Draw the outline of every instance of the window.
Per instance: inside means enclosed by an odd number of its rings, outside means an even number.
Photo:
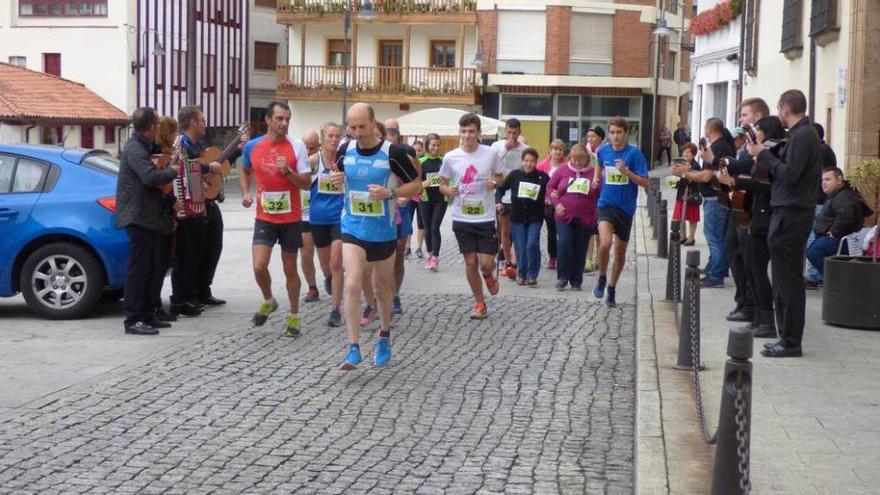
[[[9,56],[8,59],[9,64],[15,66],[26,68],[26,57],[22,56]]]
[[[275,0],[256,0],[255,5],[261,7],[265,7],[275,9],[277,6],[277,1]]]
[[[116,126],[105,125],[104,128],[104,141],[105,145],[110,144],[114,144],[116,141]]]
[[[663,66],[662,77],[668,80],[675,80],[675,52],[667,49],[665,52],[666,56],[663,62],[662,61]]]
[[[173,54],[174,52],[172,63],[175,64],[173,89],[178,90],[186,90],[187,51],[174,49]]]
[[[277,67],[277,56],[278,44],[265,42],[255,41],[254,44],[254,57],[255,69],[260,70],[270,70],[275,71]]]
[[[164,55],[160,56],[154,55],[153,60],[155,71],[156,89],[165,89],[166,85],[166,56]]]
[[[49,167],[44,164],[20,158],[15,168],[11,192],[16,193],[24,193],[40,191],[44,176]]]
[[[582,114],[585,116],[594,116],[611,117],[618,116],[640,118],[641,110],[640,102],[638,98],[623,97],[604,97],[584,96],[582,100]]]
[[[744,48],[743,69],[751,75],[755,77],[757,68],[758,42],[758,24],[759,0],[746,0],[743,11],[744,33]]]
[[[83,148],[90,149],[94,148],[94,127],[92,126],[83,125],[81,128],[81,147]]]
[[[599,14],[573,13],[571,18],[570,41],[570,62],[576,65],[572,70],[572,75],[611,75],[611,66],[613,59],[612,47],[613,15]],[[601,64],[608,67],[595,67],[595,64]],[[578,68],[577,64],[583,64]]]
[[[59,144],[64,142],[64,136],[63,127],[59,126],[57,127],[41,127],[40,131],[41,135],[41,144]]]
[[[837,0],[812,0],[811,16],[810,23],[810,36],[815,38],[818,44],[823,45],[836,38],[839,27],[837,17],[838,4]]]
[[[548,96],[516,95],[503,95],[502,100],[502,109],[501,113],[507,115],[532,116],[541,116],[550,117],[552,114],[552,98]]]
[[[60,77],[61,75],[61,54],[57,53],[43,53],[43,72],[54,75]]]
[[[238,94],[241,90],[241,59],[236,57],[229,57],[229,69],[230,73],[229,78],[229,92],[233,94]]]
[[[7,155],[0,155],[0,194],[9,192],[12,184],[12,180],[15,162],[15,158]]]
[[[802,4],[801,0],[784,0],[782,24],[782,30],[781,51],[792,58],[799,56],[803,46],[801,31],[802,8]]]
[[[19,0],[19,16],[26,17],[106,17],[108,13],[108,0]]]
[[[431,67],[436,68],[454,68],[456,65],[456,44],[454,40],[432,40],[430,43],[430,53]]]
[[[344,39],[328,39],[327,58],[327,65],[333,67],[351,66],[350,53],[350,47],[346,47]]]
[[[216,61],[216,56],[212,54],[202,54],[202,90],[206,92],[215,92],[216,88],[216,72],[217,68]]]

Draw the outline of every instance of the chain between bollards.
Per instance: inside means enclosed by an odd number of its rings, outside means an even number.
[[[668,214],[667,200],[664,199],[660,201],[658,220],[657,225],[658,225],[657,246],[657,256],[660,258],[666,258],[668,254]]]
[[[715,495],[728,494],[747,494],[751,493],[750,470],[750,449],[752,364],[749,360],[752,356],[753,334],[749,328],[734,328],[729,331],[728,348],[728,359],[725,365],[718,429],[716,435],[716,445],[711,494]]]

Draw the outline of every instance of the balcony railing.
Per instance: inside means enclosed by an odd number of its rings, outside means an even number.
[[[278,95],[284,97],[310,97],[314,99],[340,99],[343,91],[343,75],[347,72],[347,87],[352,98],[360,98],[372,101],[409,101],[473,103],[478,88],[475,79],[475,70],[467,68],[416,68],[364,66],[346,68],[330,66],[278,66]]]
[[[387,0],[372,2],[373,11],[377,15],[373,22],[391,22],[400,19],[404,16],[424,17],[434,22],[461,22],[476,21],[476,0]],[[323,19],[330,21],[340,16],[347,10],[348,0],[278,0],[277,7],[278,21],[282,23],[301,22],[305,20],[317,21]],[[358,13],[362,6],[362,0],[352,0],[352,8],[354,14]],[[359,22],[356,15],[352,17],[354,22]]]

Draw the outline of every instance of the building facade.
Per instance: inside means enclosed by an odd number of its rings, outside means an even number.
[[[863,160],[880,156],[880,66],[876,61],[877,49],[880,45],[880,0],[765,0],[751,4],[755,10],[753,18],[761,22],[746,23],[746,29],[753,33],[745,47],[745,52],[755,54],[752,58],[745,56],[744,97],[761,96],[774,108],[779,95],[787,89],[800,88],[808,97],[808,114],[825,128],[825,139],[835,151],[841,168],[850,169]]]
[[[479,26],[479,47],[484,64],[482,68],[486,95],[484,108],[487,115],[504,120],[513,116],[521,120],[526,141],[544,154],[552,139],[559,138],[569,144],[583,140],[587,128],[596,124],[606,128],[610,117],[624,116],[630,124],[630,140],[650,157],[656,126],[663,124],[672,129],[688,111],[690,53],[683,50],[682,35],[687,26],[689,4],[677,2],[570,0],[531,1],[521,0],[480,0],[478,4]],[[666,38],[652,33],[661,18],[672,31]]]
[[[393,118],[426,108],[447,107],[473,111],[479,108],[479,82],[472,64],[477,51],[477,5],[471,0],[428,0],[412,2],[374,2],[373,18],[366,19],[358,1],[354,3],[347,43],[344,25],[346,2],[279,0],[277,8],[277,21],[288,29],[287,62],[276,68],[277,97],[290,101],[294,116],[290,132],[299,135],[309,129],[316,129],[328,121],[342,122],[344,117],[343,96],[347,87],[347,104],[359,101],[368,102],[374,107],[378,119]],[[268,69],[270,61],[261,66]]]
[[[288,56],[288,26],[277,23],[277,0],[251,0],[250,35],[248,40],[249,60],[248,72],[249,86],[249,119],[255,133],[263,133],[265,129],[264,117],[266,108],[270,102],[277,99],[277,66],[287,64]]]
[[[234,127],[247,118],[246,44],[250,6],[247,0],[196,0],[196,49],[193,68],[188,64],[186,0],[166,0],[161,2],[142,0],[11,0],[0,4],[0,60],[81,83],[114,106],[129,114],[139,106],[151,105],[164,115],[175,115],[180,106],[186,103],[188,70],[195,74],[194,101],[203,106],[210,128]],[[99,136],[95,138],[96,147],[103,146]]]

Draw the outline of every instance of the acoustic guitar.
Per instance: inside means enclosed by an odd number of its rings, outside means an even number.
[[[180,152],[181,148],[180,144],[181,140],[181,136],[178,135],[173,144],[173,148],[171,154],[155,154],[151,157],[153,164],[155,170],[160,171],[165,169],[165,168],[179,159]],[[173,185],[172,181],[157,187],[163,193],[161,194],[166,195],[171,193],[173,189]]]
[[[196,160],[200,163],[206,165],[216,161],[221,164],[221,174],[211,173],[205,174],[203,178],[205,183],[205,198],[213,200],[218,196],[223,184],[223,178],[229,175],[231,171],[231,166],[228,160],[231,155],[237,150],[241,136],[249,131],[249,122],[243,122],[238,128],[236,138],[229,143],[222,151],[216,147],[210,147],[204,150]]]

